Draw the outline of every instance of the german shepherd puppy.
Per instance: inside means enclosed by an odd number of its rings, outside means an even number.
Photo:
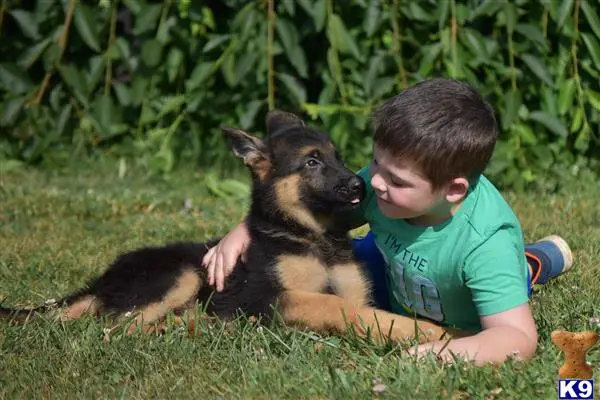
[[[352,326],[361,337],[371,333],[376,340],[402,340],[417,337],[422,341],[440,338],[444,332],[442,328],[428,321],[419,321],[372,308],[368,278],[354,256],[343,214],[356,207],[364,197],[364,181],[347,169],[326,133],[309,127],[296,115],[280,111],[271,111],[266,118],[267,138],[263,141],[238,129],[222,127],[222,131],[229,140],[235,155],[242,158],[252,174],[253,182],[251,207],[247,219],[251,240],[245,263],[240,260],[226,282],[225,290],[217,293],[207,283],[207,271],[200,263],[208,248],[214,246],[219,240],[202,243],[175,243],[160,247],[147,247],[120,255],[105,272],[82,289],[59,300],[59,316],[64,320],[76,319],[85,314],[136,315],[127,332],[133,334],[140,326],[144,332],[153,331],[169,312],[181,313],[202,303],[209,314],[227,319],[239,312],[269,320],[275,311],[288,323],[317,331],[342,333]],[[39,308],[18,310],[0,307],[0,317],[26,320],[31,313],[48,311],[47,305]]]

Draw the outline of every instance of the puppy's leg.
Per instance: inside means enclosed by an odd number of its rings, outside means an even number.
[[[74,301],[67,307],[61,310],[60,315],[60,319],[64,321],[69,321],[81,318],[84,315],[95,315],[99,311],[101,307],[101,303],[95,296],[91,295],[86,295]]]
[[[155,324],[162,319],[171,311],[185,307],[194,303],[199,289],[203,283],[199,275],[192,270],[185,270],[180,276],[172,289],[167,292],[161,301],[149,304],[142,309],[137,315],[134,322],[128,327],[127,334],[132,335],[137,329],[140,324],[144,333],[148,333],[163,329],[165,328]]]
[[[421,343],[441,338],[444,333],[444,328],[427,321],[418,320],[369,307],[357,307],[340,297],[333,295],[296,291],[287,291],[281,297],[280,311],[286,321],[302,325],[318,331],[334,331],[342,333],[352,326],[359,335],[365,337],[369,329],[372,336],[376,341],[384,341],[388,338],[394,341],[401,341],[414,338],[418,338]]]

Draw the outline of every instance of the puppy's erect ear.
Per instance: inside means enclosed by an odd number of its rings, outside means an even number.
[[[265,146],[261,140],[239,129],[221,126],[221,129],[223,133],[228,139],[234,153],[237,157],[241,158],[250,169],[257,174],[260,179],[264,178],[270,167],[270,163],[267,155],[265,151]]]
[[[272,135],[279,131],[287,129],[293,127],[302,127],[306,126],[305,122],[301,118],[294,114],[280,110],[273,110],[267,113],[266,120],[267,134]]]

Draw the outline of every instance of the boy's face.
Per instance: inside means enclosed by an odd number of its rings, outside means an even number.
[[[379,210],[387,217],[395,219],[406,219],[415,224],[421,225],[438,224],[451,217],[453,213],[454,199],[460,200],[465,196],[457,197],[455,183],[451,183],[446,187],[433,191],[430,181],[423,176],[418,169],[407,163],[398,162],[386,151],[374,146],[373,162],[371,168],[371,184],[375,191]]]

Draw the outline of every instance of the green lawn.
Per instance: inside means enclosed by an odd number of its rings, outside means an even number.
[[[228,326],[218,323],[204,323],[200,337],[189,338],[180,330],[173,330],[162,336],[124,337],[118,333],[106,344],[102,338],[109,321],[87,319],[64,324],[43,318],[20,327],[0,322],[0,398],[140,398],[192,398],[197,399],[238,398],[400,398],[423,399],[446,398],[556,398],[557,370],[563,358],[548,336],[553,329],[600,330],[600,326],[589,319],[600,316],[600,243],[600,194],[596,185],[571,182],[562,194],[551,196],[506,194],[522,222],[528,241],[559,232],[571,243],[577,260],[572,271],[542,288],[537,288],[532,302],[541,337],[536,358],[528,364],[510,362],[500,367],[475,368],[461,363],[444,367],[432,361],[414,361],[397,346],[380,347],[352,337],[321,337],[310,332],[297,332],[279,325],[264,328],[242,320]],[[147,179],[135,170],[118,179],[114,164],[98,163],[81,165],[60,172],[16,171],[0,175],[0,299],[7,296],[6,305],[30,305],[60,296],[79,287],[84,281],[102,270],[118,253],[139,246],[180,239],[202,240],[224,233],[240,220],[249,203],[243,198],[224,199],[209,194],[202,173],[182,170],[167,180]],[[600,353],[599,344],[587,355],[599,378]],[[375,384],[385,384],[384,392],[373,392]]]

